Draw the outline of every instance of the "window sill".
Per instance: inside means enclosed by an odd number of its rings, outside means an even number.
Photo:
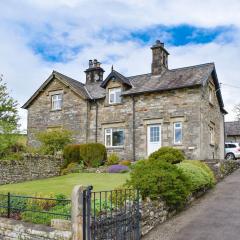
[[[50,112],[59,112],[63,110],[64,109],[59,109],[55,110],[50,110]]]
[[[106,146],[107,150],[117,149],[121,150],[119,149],[124,149],[124,146],[113,146],[111,147],[107,147]]]
[[[122,102],[120,103],[114,103],[110,104],[108,103],[104,105],[105,107],[116,106],[124,104]]]

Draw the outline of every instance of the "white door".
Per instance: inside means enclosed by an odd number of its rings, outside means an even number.
[[[161,147],[161,125],[159,124],[156,124],[152,125],[148,125],[147,130],[147,150],[148,156],[153,152],[157,150]]]

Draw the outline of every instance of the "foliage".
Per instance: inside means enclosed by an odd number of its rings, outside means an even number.
[[[132,187],[139,190],[143,198],[149,197],[152,199],[156,199],[160,197],[171,207],[176,208],[182,207],[190,193],[190,182],[189,178],[185,176],[183,172],[175,165],[173,165],[165,161],[147,160],[137,161],[130,175],[130,180],[127,181],[128,186]]]
[[[119,162],[120,165],[129,166],[127,167],[131,166],[131,161],[129,160],[123,160]]]
[[[13,98],[9,96],[6,85],[3,81],[2,76],[0,76],[0,157],[1,157],[5,156],[8,152],[9,151],[9,147],[16,143],[17,139],[15,133],[17,129],[18,125],[18,120],[19,120],[17,108],[17,103]]]
[[[17,197],[11,196],[10,199],[11,213],[15,214],[18,213],[22,212],[23,211],[27,208],[28,203],[28,199],[27,198]]]
[[[60,214],[69,215],[71,214],[71,205],[69,204],[66,205],[62,206],[57,206],[53,207],[49,210],[49,214],[47,213],[41,213],[42,209],[39,207],[37,207],[30,209],[36,211],[36,212],[27,211],[22,213],[21,216],[22,220],[28,222],[30,222],[36,224],[43,224],[50,225],[51,223],[51,219],[57,218],[60,219],[66,219],[66,216],[57,215]],[[54,215],[55,213],[56,215]],[[37,212],[38,211],[40,212]]]
[[[82,171],[84,167],[84,165],[83,164],[79,164],[75,162],[72,162],[68,164],[67,167],[61,170],[61,175],[64,175],[72,173],[78,173]]]
[[[121,207],[125,205],[124,204],[130,201],[133,201],[137,199],[137,193],[136,191],[131,189],[127,189],[125,185],[123,185],[118,187],[113,190],[111,195],[109,196],[109,200],[113,202],[115,206]]]
[[[214,183],[214,179],[212,179],[212,176],[203,168],[197,164],[195,164],[191,163],[191,159],[190,161],[185,161],[178,164],[177,165],[178,168],[183,171],[183,172],[190,180],[191,186],[190,188],[191,192],[196,192],[194,191],[200,190],[204,188],[208,188],[212,187]]]
[[[44,210],[48,210],[53,207],[56,206],[57,202],[55,199],[55,195],[54,194],[44,195],[41,193],[37,193],[39,194],[35,194],[34,198],[29,198],[27,204],[29,209],[30,208],[37,208]]]
[[[119,158],[118,154],[114,153],[112,153],[108,155],[106,165],[110,166],[113,165],[118,164],[120,159]]]
[[[80,153],[80,144],[69,144],[71,145],[66,145],[63,150],[64,166],[66,166],[73,162],[77,163],[81,162]]]
[[[81,144],[80,147],[80,154],[84,164],[87,167],[99,167],[99,166],[104,164],[107,158],[107,153],[106,148],[103,144],[97,143],[89,143],[85,144]]]
[[[149,157],[149,159],[162,161],[166,161],[170,163],[175,164],[180,162],[184,160],[185,158],[185,157],[182,151],[178,149],[171,147],[161,147],[160,149],[152,153]]]
[[[113,165],[109,167],[108,170],[109,173],[125,173],[129,171],[129,168],[127,166],[121,165]]]
[[[42,144],[41,149],[42,150],[44,154],[50,154],[52,155],[57,153],[58,151],[62,151],[64,147],[68,144],[72,142],[72,134],[70,131],[66,130],[63,130],[58,129],[54,130],[48,130],[41,132],[37,134],[37,138],[41,143]]]
[[[104,199],[106,200],[95,199],[95,202],[93,199],[91,206],[93,212],[94,210],[97,215],[101,213],[105,212],[105,213],[112,210],[114,208],[114,204],[112,204],[110,200]]]

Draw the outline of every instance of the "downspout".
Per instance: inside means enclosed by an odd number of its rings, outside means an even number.
[[[135,118],[136,120],[135,113],[135,99],[133,95],[131,96],[132,98],[132,142],[133,152],[132,150],[133,155],[132,158],[133,156],[133,161],[136,161],[136,156],[135,141]]]
[[[94,98],[94,102],[96,106],[95,122],[95,141],[97,144],[98,140],[98,104]]]

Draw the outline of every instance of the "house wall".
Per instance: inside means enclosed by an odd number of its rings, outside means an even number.
[[[60,82],[56,78],[46,87],[45,91],[40,94],[31,105],[28,109],[28,144],[31,146],[36,147],[40,145],[36,138],[36,134],[41,131],[45,130],[49,128],[62,128],[67,129],[72,131],[76,142],[86,142],[87,126],[87,119],[86,115],[87,111],[87,102],[74,93],[72,90]],[[63,106],[62,110],[52,111],[51,106],[51,93],[55,91],[63,91]]]
[[[216,94],[216,89],[214,85],[211,77],[210,76],[209,83],[202,87],[201,102],[201,110],[200,108],[201,116],[201,144],[200,159],[216,158],[217,159],[224,159],[224,116],[221,112],[218,102]],[[215,138],[215,143],[213,146],[210,142],[210,129],[209,131],[210,126],[214,128]],[[209,102],[209,84],[214,90],[213,100],[212,103]]]

